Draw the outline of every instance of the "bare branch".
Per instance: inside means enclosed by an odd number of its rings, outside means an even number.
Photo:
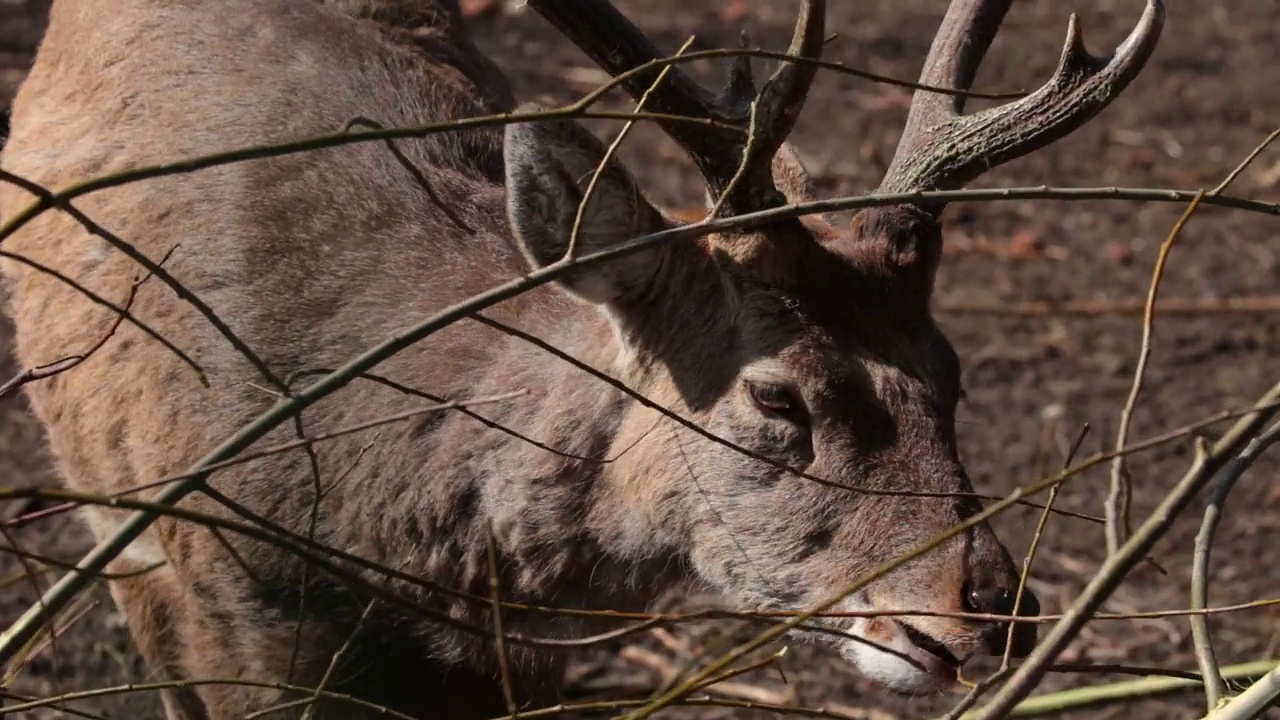
[[[1122,412],[1115,448],[1125,447],[1132,417],[1145,380],[1145,373],[1151,351],[1151,342],[1154,329],[1155,304],[1168,257],[1174,243],[1205,195],[1202,191],[1192,201],[1178,220],[1161,245],[1149,287],[1142,329],[1141,347],[1130,391]],[[1105,500],[1105,533],[1108,555],[1115,554],[1123,540],[1122,534],[1129,533],[1128,512],[1131,484],[1123,458],[1118,456],[1112,464],[1109,491]]]

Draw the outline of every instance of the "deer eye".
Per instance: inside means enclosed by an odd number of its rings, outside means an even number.
[[[747,382],[747,388],[751,399],[758,409],[767,415],[780,416],[794,422],[803,422],[804,412],[802,403],[795,392],[787,386],[771,383]]]

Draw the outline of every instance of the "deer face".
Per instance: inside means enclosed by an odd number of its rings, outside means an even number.
[[[941,254],[940,201],[917,199],[911,203],[864,210],[847,231],[813,220],[795,220],[634,254],[563,278],[566,290],[600,307],[615,328],[619,371],[634,388],[704,429],[669,428],[641,402],[630,407],[613,449],[630,448],[626,460],[605,473],[606,523],[615,546],[633,554],[652,553],[656,542],[684,555],[703,578],[747,606],[794,607],[817,603],[970,517],[979,509],[955,448],[954,415],[960,393],[957,357],[928,314],[934,271]],[[1073,19],[1057,75],[1036,92],[1007,105],[963,116],[964,95],[918,91],[880,193],[957,189],[996,165],[1032,151],[1076,129],[1116,98],[1149,59],[1162,28],[1163,4],[1148,0],[1141,21],[1111,59],[1087,54]],[[757,93],[746,60],[736,63],[725,91],[714,96],[674,68],[660,81],[656,67],[631,74],[622,86],[654,112],[712,120],[706,124],[660,123],[697,164],[717,213],[735,216],[810,198],[805,172],[785,143],[817,69],[813,64],[784,62]],[[575,225],[579,252],[589,252],[669,226],[665,217],[642,198],[624,169],[608,161],[580,218],[577,207],[604,151],[597,141],[572,123],[507,128],[508,207],[516,237],[534,266],[559,260]],[[1011,613],[1018,581],[1012,561],[985,523],[973,526],[845,597],[845,610]],[[825,620],[841,648],[865,673],[898,690],[919,690],[954,680],[957,664],[976,651],[1003,652],[1007,626],[916,615]],[[954,0],[924,64],[921,85],[967,91],[1011,0]],[[531,4],[611,74],[633,71],[660,56],[644,37],[606,2],[563,3],[531,0]],[[825,37],[822,0],[803,0],[789,56],[819,59]],[[1034,626],[1022,624],[1014,635],[1013,655],[1025,655],[1035,640]],[[1021,614],[1038,614],[1038,603],[1028,592],[1020,603]]]
[[[667,458],[660,483],[669,483],[675,507],[663,512],[669,524],[685,517],[692,562],[701,575],[748,607],[810,608],[970,517],[979,509],[955,446],[955,410],[961,396],[959,364],[953,348],[929,317],[924,281],[931,259],[918,258],[893,266],[868,262],[882,238],[824,232],[825,244],[795,228],[790,248],[804,248],[801,276],[817,284],[798,286],[772,275],[773,284],[734,274],[728,281],[737,311],[721,352],[733,361],[725,392],[700,413],[703,426],[756,456],[683,432],[679,458]],[[838,607],[845,610],[1012,613],[1019,578],[1009,555],[984,522],[848,596]],[[849,636],[827,635],[864,673],[898,690],[921,690],[954,681],[957,664],[978,652],[1004,652],[1008,626],[940,617],[900,616],[830,620],[824,624]],[[1035,626],[1022,624],[1014,637],[1013,655],[1021,658],[1035,641]],[[1037,600],[1028,592],[1018,607],[1022,614],[1038,613]]]
[[[905,232],[937,232],[932,220],[894,211],[841,234],[820,221],[791,222],[739,236],[714,236],[704,241],[644,252],[568,275],[564,289],[600,308],[612,324],[619,347],[614,371],[636,390],[706,430],[705,435],[680,427],[638,403],[627,414],[613,449],[619,459],[603,481],[614,547],[653,553],[654,542],[688,559],[700,577],[747,608],[801,609],[828,598],[868,573],[974,514],[978,507],[954,447],[954,412],[961,393],[957,355],[929,316],[928,292],[936,256],[926,253],[885,251]],[[510,215],[519,240],[534,265],[546,265],[564,255],[585,190],[605,150],[595,138],[572,122],[514,126],[506,134]],[[1010,613],[1018,580],[1009,556],[984,523],[846,598],[842,609]],[[1008,625],[935,617],[827,619],[841,648],[866,673],[892,687],[915,691],[954,678],[958,663],[977,651],[1003,652]],[[606,162],[578,224],[578,251],[583,254],[669,226],[662,213],[644,200],[621,165]],[[773,163],[776,184],[793,200],[807,192],[803,169],[788,150]],[[1034,626],[1022,625],[1014,648],[1022,655],[1034,640]],[[1036,600],[1027,594],[1022,611],[1036,612]]]

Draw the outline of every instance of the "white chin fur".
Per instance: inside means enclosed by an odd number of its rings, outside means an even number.
[[[942,690],[954,683],[954,669],[950,668],[939,658],[915,646],[897,623],[885,618],[876,623],[882,626],[886,624],[893,628],[893,638],[887,639],[877,632],[875,637],[867,636],[871,621],[867,618],[854,618],[847,632],[852,638],[840,643],[839,650],[863,675],[897,692],[910,693],[930,692]],[[870,603],[858,598],[851,598],[842,603],[846,611],[868,611],[873,609]]]
[[[902,656],[916,651],[903,634],[899,633],[892,642],[875,641],[877,645],[853,639],[842,642],[839,649],[844,657],[854,664],[863,675],[897,692],[908,693],[928,692],[941,689],[941,682],[930,673],[912,663]],[[866,621],[858,618],[849,634],[862,639],[862,627]]]

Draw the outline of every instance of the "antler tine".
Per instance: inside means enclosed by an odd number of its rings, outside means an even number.
[[[1034,92],[1018,101],[963,117],[964,96],[916,91],[904,132],[878,193],[961,188],[989,169],[1049,145],[1081,127],[1111,103],[1140,72],[1155,49],[1164,23],[1163,0],[1148,0],[1141,19],[1111,58],[1093,56],[1085,48],[1076,15],[1071,14],[1066,42],[1054,77]],[[921,75],[921,84],[969,90],[979,65],[1013,0],[953,0],[936,36]],[[924,208],[936,217],[945,205],[931,201]]]
[[[767,81],[759,97],[745,165],[742,155],[748,144],[745,132],[751,119],[751,99],[755,92],[748,65],[740,60],[733,67],[726,91],[714,94],[676,67],[670,67],[660,88],[648,95],[646,110],[658,113],[708,119],[735,129],[675,121],[659,121],[662,129],[688,153],[699,169],[713,198],[720,200],[743,165],[742,177],[721,202],[722,211],[738,213],[761,209],[780,202],[769,167],[774,154],[791,131],[817,69],[811,64],[785,62]],[[529,4],[603,69],[616,76],[663,57],[648,38],[610,3],[603,0],[530,0]],[[824,43],[825,0],[804,0],[789,54],[817,59]],[[621,85],[635,99],[647,93],[663,69],[657,67],[628,77]]]
[[[815,63],[788,61],[783,62],[766,82],[756,101],[755,120],[745,149],[746,156],[742,161],[744,202],[734,203],[748,210],[772,206],[786,202],[778,196],[772,180],[772,160],[793,129],[819,68]],[[787,55],[804,60],[819,60],[825,44],[825,0],[806,0],[802,3]],[[742,65],[748,67],[744,56]]]

